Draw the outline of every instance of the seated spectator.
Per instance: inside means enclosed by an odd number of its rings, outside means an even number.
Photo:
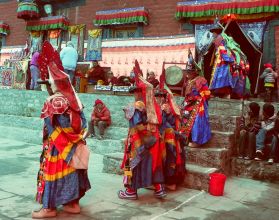
[[[255,156],[256,140],[256,136],[258,133],[261,127],[261,123],[259,119],[260,107],[257,103],[253,102],[249,104],[248,119],[245,120],[244,116],[241,117],[240,122],[240,136],[238,148],[239,152],[239,158],[241,159],[243,158],[249,160],[254,158]]]
[[[94,61],[93,63],[93,67],[88,70],[88,82],[93,84],[96,85],[98,81],[98,80],[102,80],[104,82],[106,81],[105,72],[103,68],[99,65],[97,61]]]
[[[117,85],[120,86],[131,86],[132,85],[131,80],[129,77],[125,76],[121,76],[118,78],[118,81]]]
[[[279,147],[278,143],[279,137],[279,113],[278,111],[276,118],[274,127],[272,137],[271,144],[269,144],[267,145],[268,149],[268,164],[272,165],[277,158],[278,161],[279,153]]]
[[[100,138],[101,139],[105,138],[104,137],[104,133],[106,128],[111,125],[111,118],[110,111],[100,99],[97,99],[95,102],[94,108],[92,113],[91,116],[91,120],[88,125],[88,130],[86,136],[85,134],[85,138],[89,136],[94,137],[96,136],[94,126],[97,126],[99,130]]]
[[[276,115],[274,115],[275,110],[273,105],[268,103],[265,103],[263,107],[263,120],[261,123],[261,128],[256,136],[256,156],[255,160],[262,160],[264,156],[264,152],[265,144],[267,143],[271,143],[272,141],[273,135],[273,131],[275,124]]]
[[[118,82],[117,77],[115,77],[112,71],[108,71],[107,74],[107,83],[105,84],[109,85],[114,86],[112,85],[117,85]]]
[[[148,80],[147,81],[154,86],[152,87],[155,88],[159,85],[159,81],[155,78],[155,73],[154,72],[150,72],[148,75]]]
[[[129,78],[132,85],[136,84],[135,83],[135,74],[132,70],[130,73],[130,77]]]

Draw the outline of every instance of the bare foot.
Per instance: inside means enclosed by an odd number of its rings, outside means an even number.
[[[172,191],[175,191],[176,189],[176,184],[171,184],[173,185],[165,185],[166,188]]]
[[[43,208],[38,211],[33,211],[32,214],[32,218],[35,219],[51,218],[52,218],[57,216],[57,212],[56,209],[45,209]]]
[[[80,214],[81,210],[81,209],[78,203],[73,203],[69,204],[63,205],[63,211],[73,214]]]
[[[201,146],[200,145],[196,143],[192,142],[188,145],[193,148],[197,148]]]

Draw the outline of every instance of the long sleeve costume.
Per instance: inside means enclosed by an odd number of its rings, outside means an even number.
[[[193,79],[188,81],[186,86],[185,97],[183,104],[182,128],[181,130],[186,136],[191,138],[192,142],[199,144],[205,144],[210,140],[211,136],[211,131],[209,121],[208,104],[208,100],[210,97],[210,92],[208,88],[206,78],[198,76]]]

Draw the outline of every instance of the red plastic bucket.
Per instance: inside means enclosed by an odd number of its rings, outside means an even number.
[[[224,188],[226,179],[226,176],[223,174],[219,173],[213,173],[208,176],[210,176],[209,189],[209,193],[214,196],[223,196],[224,192]]]

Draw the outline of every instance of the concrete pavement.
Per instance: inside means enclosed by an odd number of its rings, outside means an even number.
[[[56,219],[68,220],[107,219],[153,219],[190,219],[194,220],[198,219],[207,220],[223,219],[268,220],[279,219],[279,185],[238,178],[231,178],[227,181],[225,191],[224,197],[214,197],[199,191],[182,188],[175,192],[169,192],[167,198],[162,201],[155,199],[152,194],[154,192],[147,190],[140,190],[139,195],[140,199],[137,201],[127,201],[118,199],[116,193],[122,184],[122,176],[102,173],[102,156],[93,152],[90,162],[89,178],[91,179],[92,188],[81,201],[82,209],[82,214],[78,215],[69,215],[61,211]],[[21,220],[30,219],[30,214],[33,209],[38,209],[40,206],[34,202],[34,197],[36,190],[36,177],[38,169],[41,146],[2,138],[0,141],[0,220],[13,219],[17,219]]]

